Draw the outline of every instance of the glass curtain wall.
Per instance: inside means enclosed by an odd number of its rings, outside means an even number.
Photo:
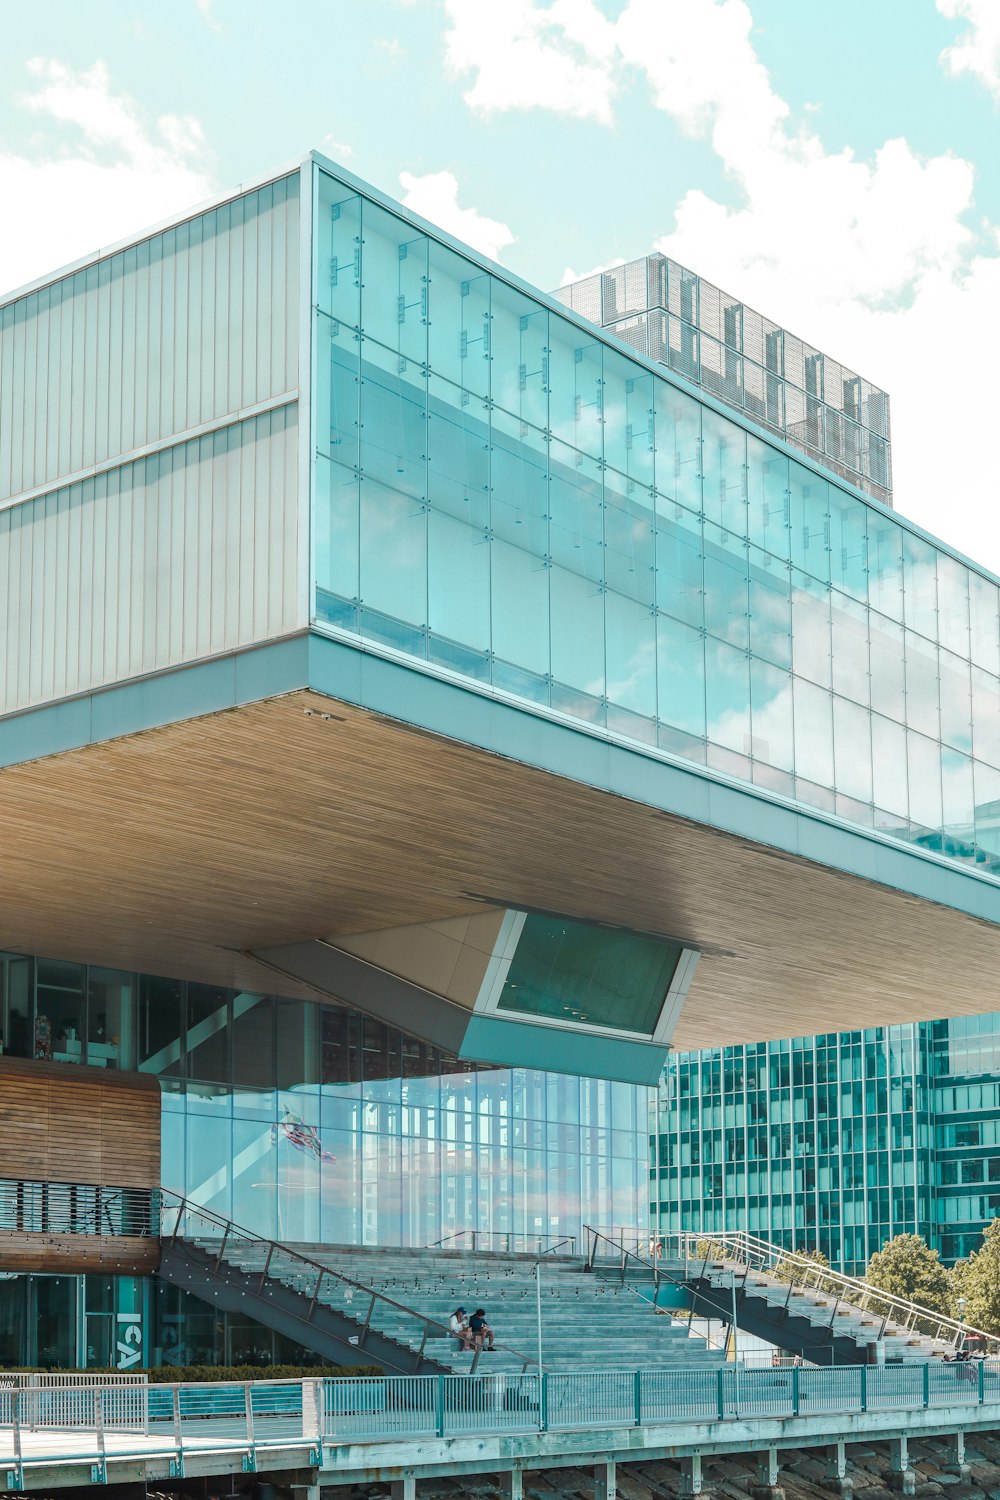
[[[835,1267],[857,1275],[884,1240],[904,1230],[930,1235],[932,1218],[929,1027],[912,1025],[681,1054],[670,1059],[660,1102],[658,1157],[651,1171],[661,1230],[705,1232],[742,1228],[786,1249],[819,1247]]]
[[[647,1113],[650,1090],[631,1085],[532,1070],[471,1065],[357,1012],[318,1003],[0,953],[0,1011],[13,1055],[102,1067],[129,1066],[159,1077],[162,1093],[163,1184],[252,1230],[282,1240],[421,1246],[468,1229],[524,1236],[580,1236],[582,1224],[647,1223]]]
[[[1000,597],[996,583],[908,530],[895,516],[799,462],[542,303],[317,169],[314,418],[316,474],[312,529],[316,620],[628,741],[647,752],[674,754],[994,874],[1000,873]]]

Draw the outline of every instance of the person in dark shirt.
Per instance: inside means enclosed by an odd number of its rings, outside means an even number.
[[[481,1350],[485,1347],[489,1351],[494,1351],[494,1334],[487,1321],[484,1309],[479,1308],[472,1315],[469,1326],[473,1339],[474,1347]]]

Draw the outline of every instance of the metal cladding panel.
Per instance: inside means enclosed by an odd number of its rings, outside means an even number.
[[[297,405],[292,403],[0,511],[0,714],[284,634],[297,625]]]
[[[264,186],[97,261],[0,307],[0,500],[38,489],[295,389],[298,382],[299,179],[297,173]]]

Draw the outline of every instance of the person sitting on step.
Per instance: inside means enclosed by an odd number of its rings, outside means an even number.
[[[485,1309],[479,1308],[473,1314],[470,1321],[470,1328],[474,1346],[481,1351],[484,1347],[491,1353],[494,1349],[494,1334],[486,1319]]]

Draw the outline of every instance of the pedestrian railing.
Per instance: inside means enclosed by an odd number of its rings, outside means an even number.
[[[4,1390],[0,1396],[0,1469],[23,1474],[23,1464],[59,1456],[58,1434],[72,1434],[74,1457],[180,1454],[187,1448],[224,1450],[367,1442],[512,1432],[594,1430],[661,1424],[783,1418],[1000,1404],[1000,1360],[946,1363],[769,1369],[683,1367],[613,1371],[556,1371],[528,1374],[400,1376],[122,1386],[113,1383]]]
[[[0,1233],[38,1233],[125,1237],[158,1235],[160,1223],[160,1190],[9,1179],[0,1179]]]
[[[560,1254],[570,1256],[576,1256],[576,1237],[505,1231],[490,1231],[475,1229],[462,1229],[428,1245],[427,1249],[463,1249],[542,1256]]]
[[[796,1250],[785,1250],[746,1231],[718,1231],[702,1235],[685,1232],[666,1234],[621,1226],[599,1228],[585,1227],[587,1265],[601,1261],[619,1266],[623,1279],[629,1268],[645,1267],[657,1285],[662,1280],[704,1279],[720,1261],[736,1269],[742,1289],[751,1272],[773,1277],[786,1287],[787,1303],[798,1293],[814,1293],[829,1300],[831,1310],[827,1320],[832,1328],[840,1311],[861,1312],[873,1320],[872,1342],[903,1333],[917,1334],[944,1346],[959,1349],[973,1337],[981,1351],[1000,1358],[1000,1336],[988,1334],[960,1320],[875,1288],[862,1279],[847,1276]]]

